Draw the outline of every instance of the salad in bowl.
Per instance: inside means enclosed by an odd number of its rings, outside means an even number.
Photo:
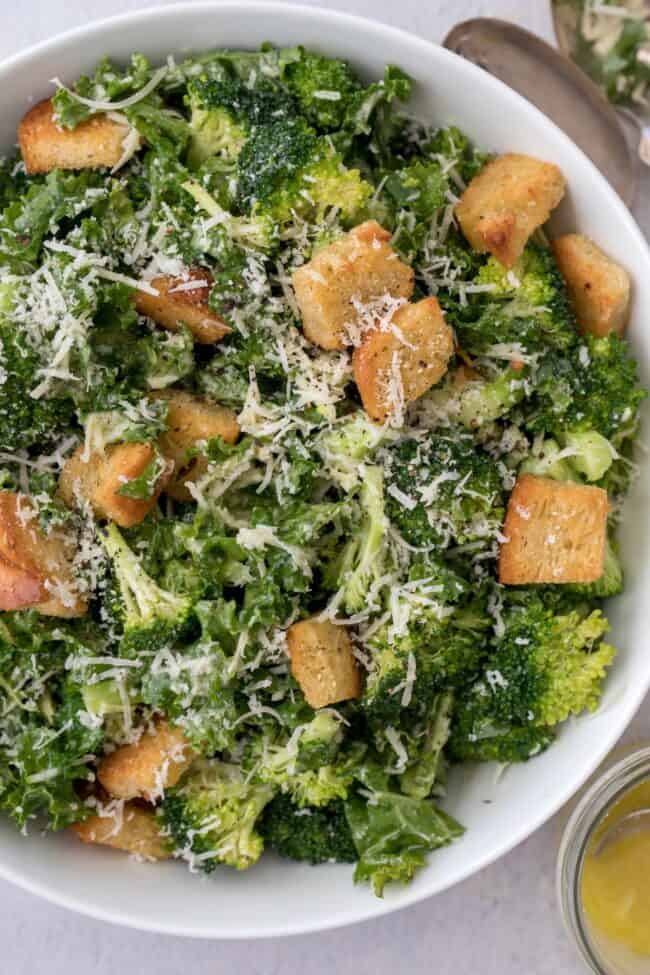
[[[555,162],[520,153],[487,155],[457,127],[421,124],[408,111],[414,81],[397,66],[365,85],[347,63],[303,48],[263,46],[258,52],[218,50],[155,66],[137,53],[125,69],[108,62],[29,109],[18,127],[19,155],[4,162],[0,178],[0,805],[21,828],[71,829],[83,842],[107,845],[147,860],[177,858],[199,872],[254,866],[266,848],[296,861],[354,863],[354,877],[381,895],[387,884],[409,882],[431,852],[458,839],[464,827],[444,809],[449,766],[470,762],[525,763],[550,747],[562,722],[597,707],[609,667],[616,665],[602,603],[624,589],[615,532],[634,473],[633,450],[643,392],[625,336],[632,287],[628,272],[579,231],[550,239],[544,225],[565,194],[565,178]]]

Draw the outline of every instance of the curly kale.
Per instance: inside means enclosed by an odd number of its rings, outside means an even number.
[[[98,655],[104,652],[104,640],[98,628],[88,620],[64,621],[40,616],[34,611],[3,613],[0,619],[0,692],[3,704],[0,726],[2,753],[0,761],[0,804],[22,827],[35,818],[52,829],[61,829],[84,816],[84,808],[77,791],[77,783],[92,781],[91,760],[100,751],[104,732],[100,726],[82,721],[85,705],[81,688],[71,667],[71,661],[87,653]]]
[[[0,450],[15,451],[34,446],[42,446],[57,440],[74,422],[74,404],[68,396],[60,395],[36,399],[28,394],[39,384],[39,370],[42,365],[41,358],[21,332],[0,317],[0,376],[3,380],[0,384]]]

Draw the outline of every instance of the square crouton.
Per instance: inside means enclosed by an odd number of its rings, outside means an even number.
[[[167,859],[171,856],[161,835],[156,816],[153,810],[133,803],[109,804],[100,814],[91,816],[84,821],[74,824],[71,828],[82,842],[103,845],[151,860]]]
[[[140,500],[127,497],[119,493],[125,483],[142,475],[150,464],[155,460],[156,452],[152,445],[141,443],[125,443],[107,447],[103,452],[91,453],[88,459],[84,459],[84,447],[78,448],[65,464],[59,479],[58,494],[70,508],[76,506],[80,499],[88,501],[97,517],[111,520],[121,527],[128,528],[140,523],[152,509],[171,474],[171,467],[160,474],[153,495],[148,499]]]
[[[386,295],[396,298],[408,299],[414,291],[414,270],[401,261],[390,245],[390,234],[375,221],[369,221],[355,228],[339,240],[321,250],[306,264],[295,271],[292,280],[298,305],[302,316],[304,334],[312,342],[327,350],[343,349],[347,343],[346,326],[355,327],[359,321],[355,301],[362,305],[373,299]]]
[[[127,799],[143,798],[151,803],[162,797],[166,788],[174,787],[195,756],[182,730],[171,726],[161,719],[150,731],[146,731],[137,743],[123,746],[102,758],[98,768],[98,780],[106,791],[114,798]]]
[[[618,264],[612,260],[590,239],[580,234],[567,234],[553,241],[552,248],[560,271],[565,280],[580,330],[601,337],[613,332],[622,335],[628,322],[630,310],[631,282],[628,273]]]
[[[503,532],[507,540],[501,545],[499,559],[499,581],[504,584],[517,585],[540,583],[588,583],[596,581],[603,574],[607,519],[609,509],[607,493],[600,488],[553,480],[526,474],[519,476],[509,500]]]
[[[153,394],[151,398],[167,400],[168,405],[167,424],[169,430],[160,438],[159,446],[164,456],[174,463],[174,473],[164,488],[167,494],[179,501],[191,501],[193,496],[186,485],[205,474],[209,462],[203,457],[195,457],[188,460],[187,454],[192,448],[213,438],[220,437],[229,444],[236,444],[240,431],[236,416],[232,411],[205,398],[196,396],[180,390],[170,389]]]
[[[74,551],[64,533],[55,529],[46,535],[40,527],[37,510],[28,496],[8,491],[0,491],[0,610],[15,610],[32,607],[45,615],[69,618],[84,615],[88,608],[75,580],[72,565]]]
[[[208,300],[213,284],[212,276],[205,269],[195,268],[182,277],[175,277],[167,275],[154,278],[150,283],[152,288],[158,291],[158,296],[138,290],[134,296],[136,308],[139,313],[152,319],[160,326],[169,330],[177,331],[182,323],[188,327],[197,343],[202,344],[213,344],[231,332],[229,326],[209,307]]]
[[[299,684],[309,705],[314,708],[319,708],[352,698],[358,698],[361,694],[361,677],[351,641],[345,629],[330,622],[311,618],[293,624],[286,632],[292,673]]]
[[[456,215],[465,236],[474,250],[480,253],[489,252],[504,266],[512,267],[520,257],[528,240],[535,230],[545,223],[564,195],[566,182],[558,166],[524,155],[507,154],[498,157],[486,165],[467,187],[455,209]]]
[[[401,307],[392,317],[390,322],[367,333],[360,346],[356,348],[353,357],[354,376],[366,411],[374,420],[381,422],[401,404],[406,404],[418,398],[439,381],[446,371],[454,350],[453,332],[446,323],[441,309],[436,298],[431,297]]]
[[[18,141],[27,172],[33,174],[48,172],[55,169],[93,169],[116,166],[124,154],[124,141],[131,131],[129,126],[111,119],[105,114],[98,114],[81,123],[73,131],[58,127],[54,118],[52,101],[48,99],[37,104],[22,118],[18,130]]]

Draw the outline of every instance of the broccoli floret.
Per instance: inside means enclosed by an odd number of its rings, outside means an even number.
[[[576,610],[557,616],[542,596],[531,592],[512,604],[504,616],[504,634],[495,641],[494,650],[486,663],[483,676],[460,701],[455,712],[449,752],[458,760],[493,759],[504,761],[524,760],[550,743],[553,737],[553,728],[571,715],[596,708],[600,698],[602,682],[615,654],[615,649],[601,640],[609,625],[598,610],[585,616]]]
[[[298,59],[289,61],[284,70],[283,79],[299,104],[303,113],[312,126],[322,131],[329,131],[338,129],[342,126],[349,108],[352,96],[361,90],[361,85],[348,64],[340,60],[327,58],[300,48]]]
[[[112,566],[119,597],[113,600],[115,613],[123,628],[119,651],[133,656],[143,651],[153,651],[171,645],[187,631],[191,619],[192,603],[189,598],[171,593],[159,587],[144,571],[140,561],[127,544],[116,525],[111,523],[102,536],[103,543],[112,561]]]
[[[177,332],[157,330],[138,344],[138,353],[148,389],[158,390],[173,384],[193,373],[195,367],[194,352],[194,341],[191,332],[185,327],[181,327]]]
[[[526,390],[526,381],[520,370],[508,367],[496,375],[486,379],[478,375],[470,375],[466,380],[461,376],[452,374],[442,383],[432,389],[426,396],[422,404],[428,415],[435,419],[437,427],[457,422],[469,430],[478,429],[498,419],[507,413],[524,398]]]
[[[175,854],[208,874],[222,863],[240,870],[248,868],[258,860],[263,850],[264,841],[256,829],[257,822],[264,808],[273,796],[274,790],[271,786],[247,782],[239,766],[211,759],[194,763],[179,785],[166,793],[158,811],[161,826],[169,838],[169,845]]]
[[[430,220],[438,209],[446,204],[449,181],[438,162],[425,162],[416,159],[402,169],[389,173],[385,179],[383,191],[392,201],[396,207],[411,211],[420,220]]]
[[[242,763],[252,780],[271,785],[288,795],[296,805],[321,807],[336,799],[345,799],[354,779],[355,771],[365,749],[360,743],[352,742],[348,745],[344,743],[340,717],[333,712],[320,712],[311,721],[296,727],[289,737],[286,732],[261,735],[248,742]]]
[[[258,126],[244,146],[238,158],[238,204],[244,211],[264,214],[279,222],[289,221],[294,213],[318,221],[329,208],[337,207],[343,220],[350,221],[359,214],[372,192],[372,186],[361,178],[359,170],[346,168],[339,154],[334,151],[326,138],[317,136],[301,116],[277,122]]]
[[[219,155],[232,162],[237,158],[252,130],[259,125],[293,116],[295,108],[292,98],[279,87],[263,81],[251,88],[238,78],[230,74],[220,78],[204,76],[191,80],[188,86],[188,99],[191,111],[190,125],[192,134],[188,156],[188,165],[192,168],[197,168],[210,156]]]
[[[343,738],[340,718],[333,712],[327,709],[321,709],[302,732],[299,739],[296,757],[296,766],[299,771],[308,770],[317,770],[335,760]]]
[[[550,354],[545,356],[532,378],[534,393],[524,419],[525,425],[534,432],[549,432],[560,438],[574,432],[595,432],[610,440],[634,430],[638,407],[647,394],[638,383],[637,362],[628,355],[628,343],[613,333],[605,337],[584,336],[578,346],[563,358]]]
[[[260,822],[259,831],[268,846],[284,857],[313,864],[328,862],[353,863],[358,859],[342,801],[335,800],[322,807],[296,806],[287,795],[279,795],[274,798],[265,809]]]
[[[461,346],[475,356],[493,352],[498,358],[499,348],[505,345],[520,351],[523,358],[551,347],[565,353],[577,345],[578,337],[575,317],[569,303],[566,286],[550,251],[533,243],[529,243],[523,255],[512,270],[507,270],[493,258],[489,259],[476,276],[474,284],[489,288],[485,304],[478,303],[479,317],[460,316],[455,323]]]
[[[587,600],[597,600],[610,598],[622,593],[624,581],[623,570],[614,543],[610,537],[606,539],[603,573],[599,579],[592,583],[586,584],[574,584],[567,586],[567,590],[583,596]]]
[[[420,548],[449,545],[452,540],[462,543],[480,538],[494,537],[503,518],[501,477],[496,462],[477,446],[473,437],[464,431],[454,431],[404,439],[382,450],[388,486],[386,508],[389,517],[409,544]]]
[[[497,723],[483,697],[482,692],[474,691],[455,709],[447,752],[452,762],[495,762],[507,764],[526,761],[541,753],[553,743],[556,736],[553,728],[533,725],[520,726]]]
[[[555,439],[539,436],[534,440],[529,454],[522,463],[519,469],[520,473],[528,473],[536,476],[549,478],[560,481],[580,481],[579,477],[569,458],[561,448]]]
[[[547,332],[551,334],[558,333],[559,347],[569,347],[573,343],[576,327],[576,320],[569,301],[567,289],[551,251],[531,241],[527,246],[522,256],[512,269],[507,269],[491,256],[477,276],[476,283],[493,285],[493,289],[489,294],[491,298],[515,298],[536,310]],[[565,334],[560,338],[563,329]],[[556,339],[552,344],[558,344]]]
[[[359,501],[359,517],[355,518],[351,528],[352,536],[333,565],[328,568],[326,580],[332,588],[342,590],[342,603],[348,613],[353,614],[363,608],[372,585],[382,577],[384,569],[383,553],[387,524],[384,508],[383,474],[381,466],[364,466]]]
[[[371,667],[367,677],[361,705],[371,726],[380,732],[386,725],[396,727],[401,723],[408,729],[415,723],[429,718],[434,700],[442,689],[466,687],[480,672],[486,652],[486,632],[490,620],[478,602],[456,607],[444,602],[436,574],[420,581],[419,589],[412,580],[405,595],[393,597],[393,612],[404,620],[399,633],[386,623],[371,640]]]
[[[386,427],[373,422],[364,411],[358,411],[345,418],[330,429],[325,430],[318,438],[317,449],[326,467],[327,476],[331,478],[347,492],[351,492],[359,486],[364,467],[362,462],[367,460],[378,446],[390,436]]]
[[[604,476],[614,460],[616,453],[609,441],[595,430],[568,432],[564,437],[564,451],[569,457],[571,464],[579,474],[583,475],[587,481],[598,481]]]
[[[464,184],[468,183],[478,174],[490,157],[487,153],[476,150],[471,144],[467,135],[455,126],[448,126],[437,130],[425,144],[423,149],[427,154],[437,159],[442,158],[446,169],[451,165]]]

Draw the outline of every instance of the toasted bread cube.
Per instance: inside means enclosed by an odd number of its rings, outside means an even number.
[[[188,327],[197,343],[202,344],[213,344],[231,332],[229,326],[209,307],[208,300],[213,283],[210,273],[202,268],[196,268],[189,271],[185,277],[161,276],[153,279],[149,284],[160,293],[156,296],[142,291],[137,291],[134,296],[136,308],[139,313],[152,319],[160,326],[169,330],[177,331],[182,323]]]
[[[98,768],[98,781],[113,798],[126,799],[143,798],[153,803],[164,794],[165,789],[173,787],[194,759],[194,754],[182,730],[171,726],[165,720],[159,720],[151,731],[146,731],[137,743],[123,746],[102,758]]]
[[[299,684],[309,705],[315,709],[353,698],[361,696],[361,677],[351,641],[345,629],[329,621],[322,621],[314,617],[293,624],[287,631],[287,641],[293,675]]]
[[[489,252],[504,266],[512,267],[520,257],[528,240],[535,230],[547,221],[551,212],[559,203],[565,193],[565,181],[559,167],[522,154],[505,154],[488,163],[468,185],[454,211],[466,238],[474,250],[480,253]]]
[[[0,610],[14,610],[31,607],[46,615],[69,618],[85,615],[88,605],[80,593],[72,569],[73,550],[64,533],[55,529],[46,535],[40,528],[36,511],[31,504],[28,496],[8,491],[0,491]]]
[[[590,239],[580,234],[567,234],[553,241],[552,246],[559,269],[566,282],[571,302],[577,317],[579,330],[601,337],[613,332],[622,335],[628,322],[630,310],[631,282],[629,275],[621,266],[612,260]]]
[[[507,540],[501,545],[499,559],[499,581],[504,584],[517,585],[540,583],[588,583],[596,581],[603,574],[607,520],[609,508],[607,493],[599,488],[524,474],[519,476],[509,500],[503,532]]]
[[[236,444],[240,431],[236,416],[232,411],[205,398],[196,396],[180,390],[169,389],[152,394],[152,398],[164,399],[168,402],[167,431],[160,439],[159,446],[164,456],[174,463],[174,473],[165,488],[166,493],[177,500],[189,502],[193,498],[186,485],[205,473],[209,462],[203,457],[187,458],[188,451],[200,444],[218,436],[230,444]]]
[[[125,483],[140,476],[155,458],[155,449],[150,444],[138,443],[125,443],[107,447],[104,452],[91,453],[88,460],[84,460],[84,447],[78,448],[65,464],[59,479],[58,492],[68,506],[74,507],[81,498],[88,501],[97,517],[111,520],[121,527],[128,528],[140,523],[152,509],[171,474],[171,467],[160,474],[153,497],[143,500],[132,499],[118,493]]]
[[[75,824],[71,827],[82,842],[107,846],[151,860],[167,859],[171,856],[161,835],[156,816],[153,810],[142,807],[135,803],[126,803],[113,808]]]
[[[48,172],[55,169],[93,169],[116,166],[124,154],[124,141],[130,131],[129,126],[116,121],[103,114],[95,115],[72,130],[63,129],[57,126],[53,113],[53,102],[49,99],[38,103],[21,120],[18,130],[18,141],[27,172],[33,174]]]
[[[298,305],[302,316],[304,334],[312,342],[327,350],[343,349],[347,343],[346,326],[353,326],[359,321],[353,300],[363,304],[373,299],[387,294],[395,298],[409,299],[414,290],[414,270],[401,261],[390,245],[390,234],[375,221],[369,221],[355,228],[339,240],[321,250],[307,263],[294,272],[292,280]]]
[[[378,328],[368,332],[353,356],[354,375],[365,410],[376,421],[383,422],[397,405],[396,398],[406,403],[416,400],[443,377],[454,351],[453,331],[446,323],[441,309],[436,298],[432,297],[401,307],[392,317],[390,329]]]

